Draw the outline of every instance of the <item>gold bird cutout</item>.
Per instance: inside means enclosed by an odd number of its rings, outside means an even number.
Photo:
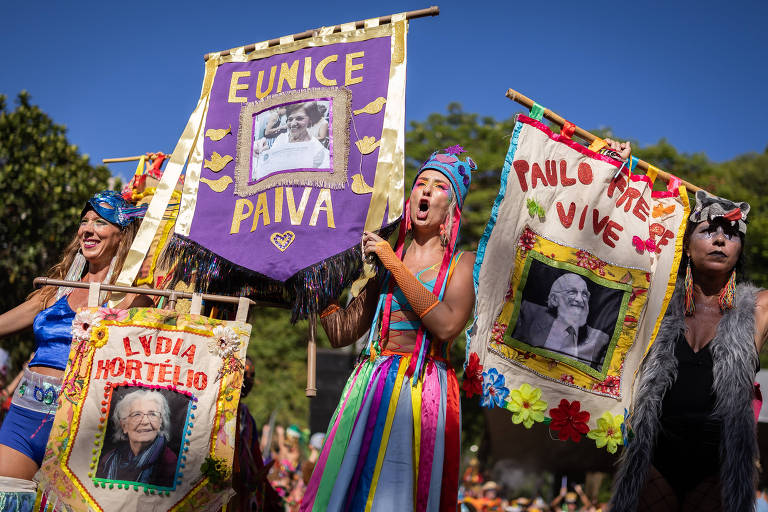
[[[223,176],[216,180],[207,179],[201,177],[200,181],[207,184],[212,190],[219,193],[224,191],[233,181],[230,176]]]
[[[383,97],[379,97],[362,108],[354,111],[353,112],[354,115],[358,115],[362,113],[369,114],[376,114],[380,112],[387,100]]]
[[[365,182],[364,178],[361,173],[359,173],[352,176],[352,183],[351,188],[353,192],[360,195],[369,194],[373,192],[374,188],[370,186]]]
[[[218,172],[222,170],[227,164],[233,161],[233,157],[229,155],[225,155],[223,156],[216,152],[213,152],[210,160],[205,160],[204,167],[209,169],[214,172]]]
[[[226,129],[217,129],[209,128],[206,132],[205,136],[209,138],[210,140],[214,141],[218,141],[231,132],[231,126]]]
[[[366,136],[359,140],[355,142],[355,143],[360,153],[364,155],[372,153],[380,144],[381,140],[376,141],[375,137]]]

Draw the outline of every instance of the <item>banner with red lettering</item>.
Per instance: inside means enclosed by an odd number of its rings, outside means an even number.
[[[467,395],[480,394],[483,406],[507,408],[512,414],[512,422],[530,428],[537,422],[545,423],[558,439],[579,441],[584,434],[613,453],[623,442],[622,429],[630,398],[633,376],[654,336],[673,290],[688,209],[687,193],[675,177],[664,190],[654,190],[655,167],[645,176],[630,172],[637,159],[631,158],[628,165],[580,145],[563,134],[555,134],[538,120],[521,115],[517,120],[502,173],[500,189],[477,254],[474,276],[477,295],[476,319],[468,334],[467,357],[463,387]]]
[[[230,482],[235,440],[236,412],[242,381],[244,360],[251,327],[247,323],[223,321],[165,310],[141,308],[126,310],[101,308],[80,310],[73,323],[73,342],[56,413],[39,477],[40,496],[52,509],[73,511],[218,510],[232,495]]]

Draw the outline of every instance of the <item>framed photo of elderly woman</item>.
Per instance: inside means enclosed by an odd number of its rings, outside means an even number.
[[[349,150],[350,96],[345,88],[304,89],[267,97],[263,100],[244,104],[240,113],[235,171],[236,194],[243,196],[248,196],[276,186],[287,185],[301,185],[337,189],[344,188],[347,177],[347,163]]]
[[[183,393],[167,389],[155,389],[139,385],[122,385],[114,388],[108,407],[108,425],[105,431],[105,440],[99,455],[95,478],[97,482],[132,484],[164,490],[175,489],[181,451],[187,426],[191,397]]]

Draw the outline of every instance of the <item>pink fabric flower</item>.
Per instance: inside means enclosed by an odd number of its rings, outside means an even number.
[[[128,311],[123,309],[104,308],[100,308],[97,312],[97,316],[102,320],[115,321],[121,321],[128,317]]]

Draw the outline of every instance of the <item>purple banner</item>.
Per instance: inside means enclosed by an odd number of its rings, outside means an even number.
[[[391,36],[306,48],[247,62],[222,63],[215,72],[204,131],[204,161],[195,212],[188,238],[231,262],[282,282],[301,270],[358,245],[371,200],[386,107],[391,54]]]

